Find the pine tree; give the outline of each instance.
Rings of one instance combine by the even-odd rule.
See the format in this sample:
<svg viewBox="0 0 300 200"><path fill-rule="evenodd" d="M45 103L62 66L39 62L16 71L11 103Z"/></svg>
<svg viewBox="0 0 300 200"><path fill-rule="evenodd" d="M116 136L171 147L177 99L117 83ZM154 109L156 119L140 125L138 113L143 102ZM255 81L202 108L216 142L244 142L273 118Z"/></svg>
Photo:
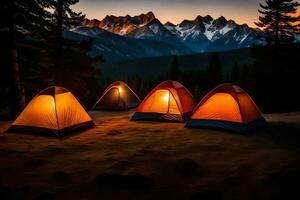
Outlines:
<svg viewBox="0 0 300 200"><path fill-rule="evenodd" d="M250 87L251 78L249 77L251 76L249 67L245 64L244 64L241 69L240 76L240 83L241 87L245 88L246 89Z"/></svg>
<svg viewBox="0 0 300 200"><path fill-rule="evenodd" d="M230 79L232 82L237 84L238 82L239 84L240 76L240 71L239 66L237 62L235 62L233 67L232 70Z"/></svg>
<svg viewBox="0 0 300 200"><path fill-rule="evenodd" d="M220 58L218 53L213 53L211 59L209 66L207 70L207 74L208 82L209 87L213 87L222 82L222 68Z"/></svg>
<svg viewBox="0 0 300 200"><path fill-rule="evenodd" d="M48 63L47 64L48 69L53 71L55 77L54 79L56 82L52 84L57 84L62 82L65 78L60 75L62 75L61 71L66 71L72 67L72 63L67 59L71 59L64 55L67 54L66 49L71 49L70 45L74 45L75 42L71 43L63 38L63 31L71 29L69 28L75 27L81 24L85 17L81 12L77 13L73 11L70 7L75 4L79 2L79 0L40 0L43 1L47 1L47 8L48 6L54 11L51 15L51 22L49 30L49 36L46 40L45 48L47 48L46 54L44 57L44 63Z"/></svg>
<svg viewBox="0 0 300 200"><path fill-rule="evenodd" d="M4 101L10 103L11 112L11 116L19 112L23 106L25 97L23 86L25 86L25 91L29 98L35 93L44 87L54 84L60 84L72 90L78 89L83 96L92 98L92 94L87 94L86 87L92 85L97 86L97 76L99 73L92 65L100 60L89 58L86 54L89 49L91 44L77 44L71 41L65 41L62 36L62 32L66 29L80 24L84 17L81 13L76 13L71 10L70 6L78 2L77 0L2 0L0 8L0 26L1 52L0 66L1 68L1 82L5 83L0 89L6 92ZM72 76L76 82L81 84L76 85L71 82L64 82L67 76ZM2 81L2 74L4 79Z"/></svg>
<svg viewBox="0 0 300 200"><path fill-rule="evenodd" d="M169 79L171 80L175 80L179 81L181 73L181 72L179 68L178 60L178 56L174 56L172 59L169 71Z"/></svg>
<svg viewBox="0 0 300 200"><path fill-rule="evenodd" d="M53 26L56 37L56 42L57 46L56 53L60 56L62 55L63 47L63 31L77 26L81 24L85 18L85 14L84 16L81 12L74 12L70 7L75 4L79 2L79 0L51 0L51 7L55 10L54 15L54 22Z"/></svg>
<svg viewBox="0 0 300 200"><path fill-rule="evenodd" d="M25 103L25 96L20 71L22 67L19 65L20 59L19 46L23 46L28 45L28 40L41 39L48 29L50 24L51 13L44 8L49 8L47 1L39 0L2 0L0 8L0 24L1 40L1 53L4 57L0 59L2 71L4 75L3 79L4 79L3 91L6 91L4 100L10 103L8 106L10 111L10 115L13 116L21 110Z"/></svg>
<svg viewBox="0 0 300 200"><path fill-rule="evenodd" d="M88 42L81 43L77 43L73 41L68 40L64 40L63 63L63 67L57 67L54 62L51 66L52 57L48 58L49 52L44 49L45 47L35 50L34 55L37 56L47 58L40 61L42 62L36 63L34 67L29 66L28 62L26 65L30 71L27 71L24 75L24 81L26 84L26 91L34 94L39 91L46 87L53 85L59 85L67 88L71 91L83 101L87 105L93 102L98 94L93 91L100 91L101 89L99 86L100 69L95 66L96 65L103 62L102 58L98 57L92 58L86 55L90 48L92 41ZM89 90L86 88L93 88L93 90ZM34 88L35 90L30 89Z"/></svg>
<svg viewBox="0 0 300 200"><path fill-rule="evenodd" d="M99 87L99 79L100 71L93 65L103 62L102 57L91 58L85 54L90 50L90 48L93 42L93 39L86 43L80 43L63 38L63 32L81 24L85 17L81 12L74 12L71 8L71 6L79 2L79 0L40 0L43 1L47 1L47 5L54 11L51 16L51 26L49 30L50 35L47 39L43 48L45 48L45 52L43 57L44 61L42 62L40 67L35 75L41 80L45 80L44 84L53 85L53 84L65 86L80 97L84 97L83 99L89 104L89 100L94 98L95 93L85 89L88 88L95 87L95 88Z"/></svg>
<svg viewBox="0 0 300 200"><path fill-rule="evenodd" d="M257 10L262 16L259 17L259 22L254 23L260 28L267 34L266 41L270 44L277 44L281 43L292 42L295 34L299 33L300 29L300 25L299 20L300 20L300 16L295 16L297 9L300 5L299 3L293 0L266 0L266 5L260 4L261 10Z"/></svg>

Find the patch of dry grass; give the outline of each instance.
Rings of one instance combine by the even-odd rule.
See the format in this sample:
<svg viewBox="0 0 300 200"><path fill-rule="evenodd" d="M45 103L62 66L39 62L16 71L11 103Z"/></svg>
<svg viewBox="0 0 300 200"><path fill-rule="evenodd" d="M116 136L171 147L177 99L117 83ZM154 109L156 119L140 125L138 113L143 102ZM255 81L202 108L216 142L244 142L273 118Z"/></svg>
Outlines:
<svg viewBox="0 0 300 200"><path fill-rule="evenodd" d="M3 133L9 126L10 122L0 122L0 199L96 199L245 199L276 199L297 193L299 189L300 159L299 153L300 135L300 113L279 114L267 115L267 119L270 123L269 127L252 135L247 136L212 130L196 129L185 129L184 124L153 122L133 122L129 121L133 111L120 113L116 112L91 112L95 119L97 127L61 139L33 135L12 133Z"/></svg>

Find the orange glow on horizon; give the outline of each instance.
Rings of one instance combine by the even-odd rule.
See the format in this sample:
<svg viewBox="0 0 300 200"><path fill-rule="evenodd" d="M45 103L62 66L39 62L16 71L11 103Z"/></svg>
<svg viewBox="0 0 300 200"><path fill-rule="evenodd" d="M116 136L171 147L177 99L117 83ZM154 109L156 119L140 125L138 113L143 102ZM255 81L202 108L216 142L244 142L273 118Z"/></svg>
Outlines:
<svg viewBox="0 0 300 200"><path fill-rule="evenodd" d="M137 2L133 5L122 2L117 1L112 4L111 2L104 3L100 3L88 4L81 1L73 7L75 11L79 11L85 14L87 18L92 19L96 19L101 20L107 15L124 16L128 14L132 16L138 15L152 11L159 20L163 23L170 22L174 24L178 24L185 19L189 20L193 20L199 15L203 16L210 15L215 19L223 15L227 20L231 19L240 24L247 24L251 27L257 28L254 23L258 21L259 15L258 11L259 7L259 2L263 2L263 0L258 0L258 2L253 4L247 4L245 1L245 4L241 5L231 3L220 2L220 5L203 5L199 1L196 6L191 4L168 4L163 2L159 3L150 3ZM300 14L300 9L298 9L298 14Z"/></svg>

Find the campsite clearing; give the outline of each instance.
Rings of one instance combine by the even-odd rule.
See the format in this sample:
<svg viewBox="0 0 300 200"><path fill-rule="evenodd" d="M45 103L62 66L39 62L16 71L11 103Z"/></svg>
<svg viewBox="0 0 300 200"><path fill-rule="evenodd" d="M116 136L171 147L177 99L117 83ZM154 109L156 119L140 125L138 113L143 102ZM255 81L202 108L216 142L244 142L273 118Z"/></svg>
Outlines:
<svg viewBox="0 0 300 200"><path fill-rule="evenodd" d="M300 113L275 114L263 115L270 124L267 128L252 135L241 135L228 132L202 129L192 129L184 128L184 123L140 122L129 121L134 111L122 112L90 112L97 125L95 128L86 130L61 138L15 133L3 133L10 126L11 122L0 122L0 199L138 199L252 199L278 199L299 193L300 163Z"/></svg>

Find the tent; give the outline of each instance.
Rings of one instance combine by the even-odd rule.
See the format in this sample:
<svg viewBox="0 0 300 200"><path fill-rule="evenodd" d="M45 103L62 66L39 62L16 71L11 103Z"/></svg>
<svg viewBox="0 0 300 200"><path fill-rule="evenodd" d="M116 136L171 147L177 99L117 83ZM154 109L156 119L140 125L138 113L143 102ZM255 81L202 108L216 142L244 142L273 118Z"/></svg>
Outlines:
<svg viewBox="0 0 300 200"><path fill-rule="evenodd" d="M95 111L96 110L125 110L133 108L138 106L140 102L139 98L127 84L121 81L117 81L113 83L107 88L99 99L94 106Z"/></svg>
<svg viewBox="0 0 300 200"><path fill-rule="evenodd" d="M185 127L201 127L208 128L223 129L236 132L245 133L251 132L255 130L260 127L264 126L266 122L261 113L259 109L248 94L243 90L239 87L231 84L221 84L214 89L205 96L195 108L193 114L187 122Z"/></svg>
<svg viewBox="0 0 300 200"><path fill-rule="evenodd" d="M73 94L64 88L56 86L50 87L44 90L34 97L25 108L13 123L7 131L24 131L53 133L59 136L63 135L67 132L80 128L94 126L94 122L84 108L73 95Z"/></svg>
<svg viewBox="0 0 300 200"><path fill-rule="evenodd" d="M133 116L131 120L135 121L140 120L158 120L167 121L184 122L191 113L196 103L193 97L189 91L181 84L175 81L165 81L153 89L147 96L139 106Z"/></svg>

